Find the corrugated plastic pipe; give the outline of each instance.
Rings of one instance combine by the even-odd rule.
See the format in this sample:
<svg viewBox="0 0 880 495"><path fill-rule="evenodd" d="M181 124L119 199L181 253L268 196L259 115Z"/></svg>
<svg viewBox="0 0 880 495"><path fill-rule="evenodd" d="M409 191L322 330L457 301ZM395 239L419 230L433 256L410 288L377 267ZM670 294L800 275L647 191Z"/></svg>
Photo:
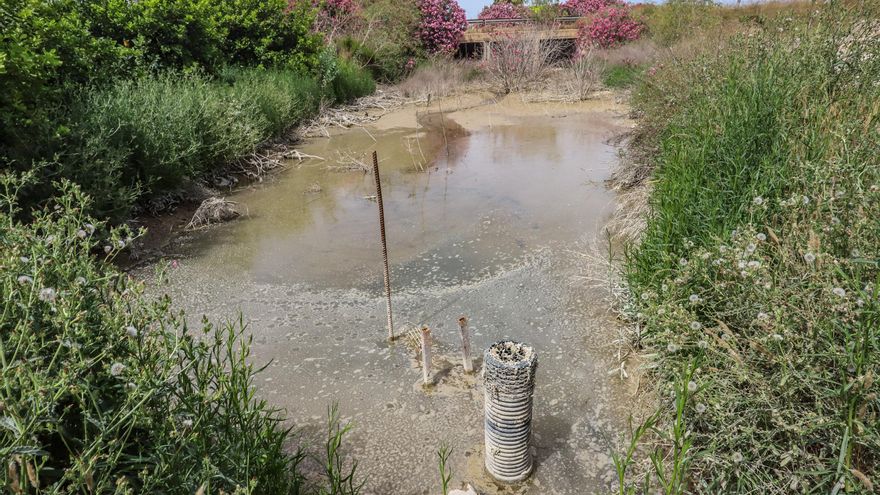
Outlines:
<svg viewBox="0 0 880 495"><path fill-rule="evenodd" d="M510 341L500 341L490 346L484 354L485 412L485 468L495 479L505 482L515 482L523 480L532 472L533 460L530 448L532 407L537 356L532 347L522 343Z"/></svg>

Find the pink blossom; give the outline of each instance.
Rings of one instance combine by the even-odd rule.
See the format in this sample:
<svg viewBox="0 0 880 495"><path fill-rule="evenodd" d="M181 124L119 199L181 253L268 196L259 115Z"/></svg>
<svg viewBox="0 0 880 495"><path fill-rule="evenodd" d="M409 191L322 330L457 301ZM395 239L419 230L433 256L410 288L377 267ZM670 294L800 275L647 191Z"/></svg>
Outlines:
<svg viewBox="0 0 880 495"><path fill-rule="evenodd" d="M579 35L578 40L579 50L583 51L587 46L594 45L604 48L608 48L638 39L644 30L644 26L632 18L628 6L623 4L603 7L596 12L591 22L583 24L579 27Z"/></svg>
<svg viewBox="0 0 880 495"><path fill-rule="evenodd" d="M566 0L561 6L564 11L573 16L587 16L596 12L605 7L624 4L623 0Z"/></svg>
<svg viewBox="0 0 880 495"><path fill-rule="evenodd" d="M502 3L495 3L485 7L478 16L479 19L487 20L502 19L521 19L529 17L530 11L528 8L519 5L515 5L511 3L504 2Z"/></svg>
<svg viewBox="0 0 880 495"><path fill-rule="evenodd" d="M429 52L450 53L455 51L462 36L467 27L467 22L465 12L455 0L419 0L419 7L422 17L418 33L423 44Z"/></svg>

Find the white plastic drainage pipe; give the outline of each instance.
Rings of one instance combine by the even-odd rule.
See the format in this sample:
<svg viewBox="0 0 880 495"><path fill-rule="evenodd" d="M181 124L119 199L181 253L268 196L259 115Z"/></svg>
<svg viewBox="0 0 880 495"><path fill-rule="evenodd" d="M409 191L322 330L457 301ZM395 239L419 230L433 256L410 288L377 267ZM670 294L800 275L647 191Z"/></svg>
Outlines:
<svg viewBox="0 0 880 495"><path fill-rule="evenodd" d="M522 343L510 341L500 341L490 346L484 354L485 412L485 468L495 479L505 482L516 482L526 479L532 471L533 461L530 448L532 407L535 375L537 364L537 356L532 347Z"/></svg>

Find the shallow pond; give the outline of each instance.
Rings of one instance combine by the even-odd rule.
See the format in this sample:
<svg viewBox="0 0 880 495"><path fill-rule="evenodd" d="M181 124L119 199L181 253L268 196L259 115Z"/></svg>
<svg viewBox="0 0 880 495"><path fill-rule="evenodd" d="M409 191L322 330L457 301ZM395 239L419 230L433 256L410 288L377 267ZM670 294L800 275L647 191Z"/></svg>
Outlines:
<svg viewBox="0 0 880 495"><path fill-rule="evenodd" d="M525 104L510 98L500 101L478 101L457 112L449 101L441 115L436 106L404 109L364 129L352 129L306 143L300 150L324 158L295 163L279 175L229 196L247 214L242 219L178 239L179 267L171 271L168 292L192 316L233 317L241 310L255 337L253 362L270 364L257 383L263 397L287 411L308 438L318 436L328 405L337 400L343 416L356 424L346 446L367 478L366 494L439 494L435 451L444 441L453 447L454 486L467 481L487 492L577 494L604 492L611 482L608 439L615 439L628 414L628 386L607 371L615 366L615 325L603 293L584 282L584 251L601 236L602 226L614 208L614 194L603 185L618 158L608 139L628 125L612 102L573 104ZM534 414L535 473L527 483L514 486L495 485L482 472L482 388L478 377L463 376L459 360L457 319L464 314L470 319L475 349L483 349L496 340L510 338L532 343L540 356ZM396 326L428 324L435 340L435 386L425 391L407 339L387 344L377 209L373 176L356 169L376 149L379 155L388 232Z"/></svg>

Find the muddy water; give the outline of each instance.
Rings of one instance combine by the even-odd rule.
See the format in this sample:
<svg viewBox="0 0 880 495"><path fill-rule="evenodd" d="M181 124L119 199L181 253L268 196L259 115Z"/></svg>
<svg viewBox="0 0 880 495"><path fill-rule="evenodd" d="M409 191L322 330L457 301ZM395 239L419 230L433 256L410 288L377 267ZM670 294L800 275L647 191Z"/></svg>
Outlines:
<svg viewBox="0 0 880 495"><path fill-rule="evenodd" d="M307 437L320 430L329 403L337 401L344 417L356 424L347 446L368 478L365 492L379 494L439 493L435 451L443 441L453 446L454 486L468 481L487 493L574 494L604 492L611 480L607 438L617 435L627 416L629 397L626 385L606 372L613 366L613 322L602 294L583 283L583 252L597 237L614 204L614 195L602 185L616 161L616 151L606 141L627 124L611 102L596 102L574 105L529 105L510 98L501 102L475 102L466 110L429 114L439 108L407 108L365 129L353 129L311 142L300 150L323 158L294 163L284 174L231 196L247 213L245 218L180 240L180 267L170 273L169 292L189 314L223 318L242 310L255 336L253 359L258 363L272 362L257 384L263 396L295 418ZM482 386L478 377L462 376L458 355L457 317L469 316L477 350L497 340L511 338L532 343L539 355L533 441L538 466L530 481L516 486L494 485L482 471ZM373 176L351 168L375 149L380 155L397 325L430 325L436 343L434 386L425 391L407 339L386 344L380 248Z"/></svg>

